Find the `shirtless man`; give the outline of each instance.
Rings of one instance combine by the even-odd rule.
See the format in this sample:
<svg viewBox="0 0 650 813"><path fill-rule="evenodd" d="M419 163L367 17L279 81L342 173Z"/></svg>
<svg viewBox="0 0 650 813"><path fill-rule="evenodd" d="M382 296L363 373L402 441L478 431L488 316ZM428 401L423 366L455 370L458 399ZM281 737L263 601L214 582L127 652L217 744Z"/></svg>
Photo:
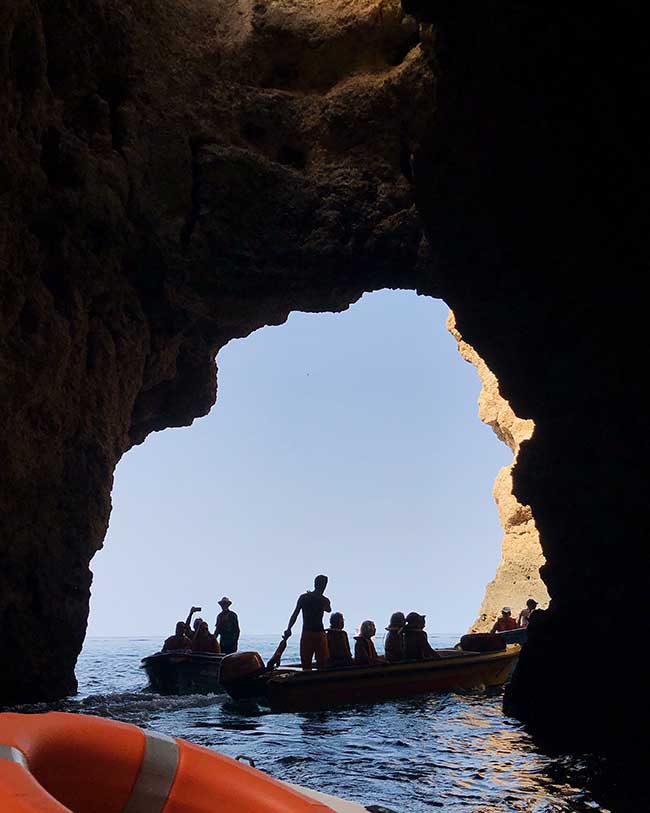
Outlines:
<svg viewBox="0 0 650 813"><path fill-rule="evenodd" d="M323 623L323 614L331 612L330 600L324 594L328 581L327 575L318 575L314 581L314 590L303 593L298 599L283 636L286 641L291 635L291 629L301 611L302 613L303 626L300 643L300 656L302 668L309 671L312 667L312 657L315 656L317 667L321 669L326 667L329 655L327 639Z"/></svg>

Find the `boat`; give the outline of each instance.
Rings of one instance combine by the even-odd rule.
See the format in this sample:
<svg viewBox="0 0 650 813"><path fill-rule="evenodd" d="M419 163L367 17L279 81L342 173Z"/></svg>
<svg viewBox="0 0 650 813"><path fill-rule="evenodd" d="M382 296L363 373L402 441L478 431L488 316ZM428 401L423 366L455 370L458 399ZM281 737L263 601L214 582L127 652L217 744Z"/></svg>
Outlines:
<svg viewBox="0 0 650 813"><path fill-rule="evenodd" d="M440 658L426 660L376 664L371 666L352 666L319 670L303 670L296 666L267 668L258 652L241 652L226 656L221 669L221 685L234 700L255 699L276 711L297 711L326 708L342 705L383 701L439 691L445 691L502 685L508 680L521 649L516 643L497 651L485 652L464 651L456 648L435 650Z"/></svg>
<svg viewBox="0 0 650 813"><path fill-rule="evenodd" d="M507 643L515 643L522 644L527 641L527 628L516 628L511 630L507 630L495 633Z"/></svg>
<svg viewBox="0 0 650 813"><path fill-rule="evenodd" d="M221 662L225 656L207 653L194 653L180 650L178 651L159 652L142 659L141 666L148 676L150 688L155 692L166 695L208 694L222 691L219 681Z"/></svg>
<svg viewBox="0 0 650 813"><path fill-rule="evenodd" d="M38 714L0 713L0 811L8 813L122 813L212 813L219 811L237 813L365 813L369 810L391 812L383 807L368 807L276 779L253 767L204 747L130 724L93 716L60 712Z"/></svg>

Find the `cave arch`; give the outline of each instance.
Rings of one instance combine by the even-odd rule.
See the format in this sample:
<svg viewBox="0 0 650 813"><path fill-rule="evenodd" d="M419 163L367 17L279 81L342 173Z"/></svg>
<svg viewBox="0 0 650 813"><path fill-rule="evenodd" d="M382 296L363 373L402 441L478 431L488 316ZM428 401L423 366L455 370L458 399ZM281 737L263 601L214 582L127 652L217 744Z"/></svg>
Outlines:
<svg viewBox="0 0 650 813"><path fill-rule="evenodd" d="M529 508L519 505L511 492L511 467L521 440L532 432L530 422L519 421L499 395L497 383L475 352L461 341L445 303L408 292L383 291L364 297L341 314L291 314L283 327L263 329L222 349L217 357L219 395L212 414L188 430L148 437L143 449L133 449L117 467L110 524L103 552L94 558L89 634L112 635L122 630L160 635L175 606L184 615L184 601L208 605L215 589L234 595L249 632L270 632L270 616L280 631L297 582L311 583L311 566L329 573L350 622L367 612L390 616L392 603L402 595L427 614L430 631L488 630L504 603L521 609L532 594L545 607L548 599L538 571L543 559ZM303 544L310 551L307 576L295 573ZM431 579L413 580L414 559L431 574ZM362 571L369 588L359 591L354 587ZM273 572L273 591L268 595L267 573ZM286 573L273 565L286 556ZM479 608L488 579L492 579L483 605ZM111 587L120 582L119 597Z"/></svg>
<svg viewBox="0 0 650 813"><path fill-rule="evenodd" d="M14 655L0 676L0 692L5 701L59 696L72 689L71 666L83 640L89 584L88 562L106 531L113 468L122 453L155 429L182 424L207 411L214 399L213 355L228 340L285 318L288 311L344 307L365 291L402 286L443 298L454 311L462 334L488 364L517 414L535 420L535 437L522 446L513 482L519 500L532 506L542 535L551 606L529 640L506 698L506 709L563 745L614 753L627 738L628 700L624 692L601 693L600 685L620 685L615 663L602 659L603 642L634 643L610 609L624 604L629 618L644 618L648 557L637 522L646 517L646 411L635 348L644 346L645 205L647 135L638 115L641 79L646 73L641 6L632 3L616 14L594 8L547 9L529 2L468 4L403 0L403 8L420 22L416 33L397 2L365 3L355 12L342 1L321 27L299 16L284 34L282 13L266 22L223 1L206 8L162 0L126 7L118 0L46 3L15 0L1 7L0 226L2 281L0 333L3 433L0 438L1 584L0 605L6 647ZM613 300L620 302L626 329L609 331ZM578 648L565 636L575 619L585 619ZM635 710L638 726L650 720L647 704ZM285 45L279 67L274 60L276 35Z"/></svg>

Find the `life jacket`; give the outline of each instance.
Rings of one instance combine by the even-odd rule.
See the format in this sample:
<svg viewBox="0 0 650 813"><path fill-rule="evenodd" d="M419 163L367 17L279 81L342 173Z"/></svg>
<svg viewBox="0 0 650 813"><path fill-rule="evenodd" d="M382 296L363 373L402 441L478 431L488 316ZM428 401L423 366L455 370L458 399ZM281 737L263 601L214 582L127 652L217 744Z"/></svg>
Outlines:
<svg viewBox="0 0 650 813"><path fill-rule="evenodd" d="M197 633L194 638L191 646L192 652L210 654L220 654L220 646L218 640L212 633L200 634Z"/></svg>
<svg viewBox="0 0 650 813"><path fill-rule="evenodd" d="M344 665L353 663L347 633L343 630L339 630L330 628L326 631L329 654L329 662L333 665Z"/></svg>
<svg viewBox="0 0 650 813"><path fill-rule="evenodd" d="M5 813L156 813L212 813L219 810L232 813L333 813L333 808L319 800L311 798L255 769L208 749L125 723L86 715L52 712L44 714L0 713L0 812Z"/></svg>
<svg viewBox="0 0 650 813"><path fill-rule="evenodd" d="M500 632L511 630L517 628L517 623L515 619L511 617L505 618L502 616L497 619L496 626L496 630Z"/></svg>
<svg viewBox="0 0 650 813"><path fill-rule="evenodd" d="M393 662L399 661L405 659L404 642L404 637L400 630L389 630L384 642L385 655L387 660Z"/></svg>
<svg viewBox="0 0 650 813"><path fill-rule="evenodd" d="M372 640L363 636L355 636L355 661L362 663L372 663L378 659L376 649Z"/></svg>
<svg viewBox="0 0 650 813"><path fill-rule="evenodd" d="M409 629L408 625L404 628L405 652L405 658L410 659L421 660L427 658L434 658L439 657L437 653L432 648L428 642L428 636L424 629Z"/></svg>

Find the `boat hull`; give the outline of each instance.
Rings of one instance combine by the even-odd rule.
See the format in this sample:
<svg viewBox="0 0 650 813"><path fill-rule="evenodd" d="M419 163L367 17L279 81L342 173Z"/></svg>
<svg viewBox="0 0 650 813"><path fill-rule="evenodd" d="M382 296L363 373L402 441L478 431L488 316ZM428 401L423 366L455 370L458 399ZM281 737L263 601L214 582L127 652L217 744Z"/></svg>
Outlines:
<svg viewBox="0 0 650 813"><path fill-rule="evenodd" d="M276 711L294 711L333 707L343 705L384 701L434 692L502 685L507 681L516 662L520 649L519 645L510 645L506 650L488 653L463 653L455 650L443 652L441 659L364 667L351 666L347 668L306 672L300 670L280 669L251 681L225 686L226 690L235 698L255 697Z"/></svg>
<svg viewBox="0 0 650 813"><path fill-rule="evenodd" d="M198 653L157 653L143 659L141 664L149 679L149 685L152 690L161 694L170 695L208 694L224 691L219 682L220 666L224 656Z"/></svg>
<svg viewBox="0 0 650 813"><path fill-rule="evenodd" d="M527 640L527 628L517 628L512 630L508 630L496 633L499 637L504 639L508 643L524 644Z"/></svg>

